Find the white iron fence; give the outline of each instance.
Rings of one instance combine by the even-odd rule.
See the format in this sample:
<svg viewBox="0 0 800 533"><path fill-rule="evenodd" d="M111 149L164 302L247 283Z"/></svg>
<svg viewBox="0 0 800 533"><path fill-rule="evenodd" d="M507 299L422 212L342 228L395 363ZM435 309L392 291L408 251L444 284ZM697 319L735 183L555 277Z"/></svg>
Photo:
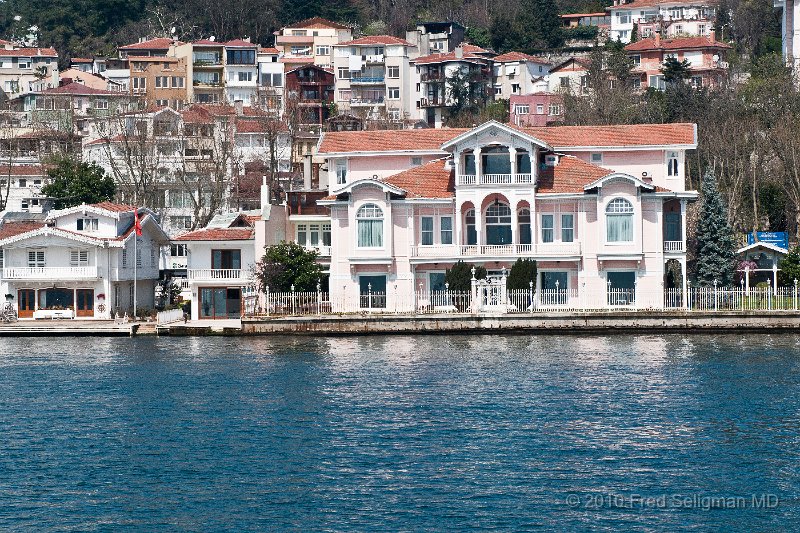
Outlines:
<svg viewBox="0 0 800 533"><path fill-rule="evenodd" d="M685 294L682 289L667 289L663 291L648 291L637 289L610 289L599 291L584 291L573 289L538 289L507 290L496 282L473 286L473 291L416 291L412 293L368 292L364 294L332 294L325 292L303 292L297 291L260 293L251 289L243 294L245 316L287 316L384 313L389 314L424 314L443 313L460 314L568 312L622 312L639 311L654 312L663 311L706 312L800 311L797 287L743 289L739 288L690 287Z"/></svg>

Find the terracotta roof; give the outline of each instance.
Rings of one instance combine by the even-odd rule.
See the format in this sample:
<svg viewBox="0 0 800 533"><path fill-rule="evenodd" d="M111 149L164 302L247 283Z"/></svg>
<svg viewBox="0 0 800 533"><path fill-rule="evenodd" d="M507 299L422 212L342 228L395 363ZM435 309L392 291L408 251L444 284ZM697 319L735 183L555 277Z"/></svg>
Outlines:
<svg viewBox="0 0 800 533"><path fill-rule="evenodd" d="M537 184L537 192L541 194L574 193L583 193L585 186L613 172L612 171L586 162L573 156L561 156L556 167L548 167L539 173Z"/></svg>
<svg viewBox="0 0 800 533"><path fill-rule="evenodd" d="M235 115L236 112L234 107L223 104L194 104L180 112L184 122L195 123L212 123L215 117L222 116L228 116Z"/></svg>
<svg viewBox="0 0 800 533"><path fill-rule="evenodd" d="M236 133L240 134L261 133L267 133L267 125L264 121L255 119L236 119ZM281 129L286 130L285 124Z"/></svg>
<svg viewBox="0 0 800 533"><path fill-rule="evenodd" d="M530 128L519 128L523 131L546 142L553 147L562 147L566 149L581 147L617 147L640 146L679 145L690 145L695 143L695 128L693 123L674 123L672 124L650 124L598 126L561 126Z"/></svg>
<svg viewBox="0 0 800 533"><path fill-rule="evenodd" d="M688 4L697 5L698 3L704 5L717 5L719 0L704 0L701 2L681 2L674 0L633 0L635 1L625 4L612 5L608 9L633 9L657 6L663 4L667 5Z"/></svg>
<svg viewBox="0 0 800 533"><path fill-rule="evenodd" d="M547 64L551 63L544 58L533 56L519 52L512 51L492 58L492 61L497 63L512 62L523 62L528 61Z"/></svg>
<svg viewBox="0 0 800 533"><path fill-rule="evenodd" d="M596 12L594 13L583 13L565 14L559 15L563 18L567 19L572 18L595 17L604 17L609 15L605 12Z"/></svg>
<svg viewBox="0 0 800 533"><path fill-rule="evenodd" d="M417 64L425 64L474 59L487 59L481 54L489 54L490 52L478 46L468 44L464 44L462 48L463 50L463 58L457 58L455 51L447 53L438 53L420 57L411 61Z"/></svg>
<svg viewBox="0 0 800 533"><path fill-rule="evenodd" d="M227 41L222 44L227 47L258 47L258 44L243 40L244 39L232 39L234 40Z"/></svg>
<svg viewBox="0 0 800 533"><path fill-rule="evenodd" d="M312 28L327 27L337 29L351 29L349 26L328 20L321 17L312 17L293 24L286 25L286 28Z"/></svg>
<svg viewBox="0 0 800 533"><path fill-rule="evenodd" d="M428 163L385 178L382 181L407 191L407 198L450 198L455 196L454 170L445 168L445 159L440 159Z"/></svg>
<svg viewBox="0 0 800 533"><path fill-rule="evenodd" d="M92 204L87 204L91 207L102 209L113 212L131 212L137 209L135 206L123 204L116 203L108 201Z"/></svg>
<svg viewBox="0 0 800 533"><path fill-rule="evenodd" d="M143 42L135 43L119 47L120 50L166 50L173 44L183 44L179 41L174 41L168 38L155 38Z"/></svg>
<svg viewBox="0 0 800 533"><path fill-rule="evenodd" d="M280 52L277 48L271 47L262 47L259 51L259 53L275 55L279 54Z"/></svg>
<svg viewBox="0 0 800 533"><path fill-rule="evenodd" d="M388 35L376 35L374 36L367 36L346 42L340 43L334 46L365 45L391 45L416 46L406 40L396 37Z"/></svg>
<svg viewBox="0 0 800 533"><path fill-rule="evenodd" d="M93 63L93 59L89 58L71 58L70 61L72 63Z"/></svg>
<svg viewBox="0 0 800 533"><path fill-rule="evenodd" d="M182 234L175 238L175 240L190 241L217 241L240 240L248 240L254 238L254 230L251 228L206 228Z"/></svg>
<svg viewBox="0 0 800 533"><path fill-rule="evenodd" d="M655 38L648 38L625 46L625 50L630 52L637 51L675 50L712 48L728 49L732 47L724 42L713 40L709 37L703 36L696 36L692 37L682 37L670 39L661 39L657 46Z"/></svg>
<svg viewBox="0 0 800 533"><path fill-rule="evenodd" d="M0 179L4 176L44 176L47 172L44 166L40 165L6 165L0 165Z"/></svg>
<svg viewBox="0 0 800 533"><path fill-rule="evenodd" d="M200 40L193 41L191 44L195 46L221 46L224 44L223 43L215 41L213 41L209 39L198 39Z"/></svg>
<svg viewBox="0 0 800 533"><path fill-rule="evenodd" d="M534 128L511 127L533 136L554 147L566 149L580 147L605 147L650 146L684 144L695 144L694 124L686 123L652 124L597 126L557 126ZM355 131L345 132L327 132L323 134L319 150L320 155L332 153L407 151L426 151L434 153L441 150L441 145L470 130L467 129L443 129L436 129Z"/></svg>
<svg viewBox="0 0 800 533"><path fill-rule="evenodd" d="M58 57L56 50L52 48L16 48L11 50L5 49L0 49L0 56L21 57Z"/></svg>
<svg viewBox="0 0 800 533"><path fill-rule="evenodd" d="M569 63L574 62L581 66L585 68L589 68L590 62L583 58L573 57L569 58L550 69L551 73L556 71L560 69Z"/></svg>
<svg viewBox="0 0 800 533"><path fill-rule="evenodd" d="M123 96L128 96L128 94L126 93L97 89L78 82L71 82L69 84L44 90L35 94L53 95L54 94L79 95L83 96L90 95L100 95Z"/></svg>
<svg viewBox="0 0 800 533"><path fill-rule="evenodd" d="M0 225L0 240L19 235L36 230L46 225L40 222L24 221L26 222L6 222Z"/></svg>
<svg viewBox="0 0 800 533"><path fill-rule="evenodd" d="M348 132L325 132L320 145L319 153L333 153L361 151L375 152L384 151L405 151L418 150L439 151L442 144L469 130L466 129L452 129L443 128L439 129L395 130L354 131Z"/></svg>

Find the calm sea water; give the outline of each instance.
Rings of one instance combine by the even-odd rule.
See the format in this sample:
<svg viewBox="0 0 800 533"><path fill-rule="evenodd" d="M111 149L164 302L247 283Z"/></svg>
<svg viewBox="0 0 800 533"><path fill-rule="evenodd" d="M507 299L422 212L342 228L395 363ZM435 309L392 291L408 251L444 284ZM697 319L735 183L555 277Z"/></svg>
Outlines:
<svg viewBox="0 0 800 533"><path fill-rule="evenodd" d="M4 531L214 530L465 530L469 528L575 530L792 530L800 525L800 335L663 336L450 336L346 338L0 339L0 529ZM710 498L741 498L723 504Z"/></svg>

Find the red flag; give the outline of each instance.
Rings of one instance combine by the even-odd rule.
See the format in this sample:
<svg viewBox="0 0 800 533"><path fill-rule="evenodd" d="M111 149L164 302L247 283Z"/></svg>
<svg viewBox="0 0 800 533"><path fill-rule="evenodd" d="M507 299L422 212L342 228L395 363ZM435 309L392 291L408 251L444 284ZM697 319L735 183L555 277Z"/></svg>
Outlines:
<svg viewBox="0 0 800 533"><path fill-rule="evenodd" d="M141 223L140 219L138 215L138 209L134 209L134 215L135 221L134 226L135 232L137 236L141 236L142 234L142 230Z"/></svg>

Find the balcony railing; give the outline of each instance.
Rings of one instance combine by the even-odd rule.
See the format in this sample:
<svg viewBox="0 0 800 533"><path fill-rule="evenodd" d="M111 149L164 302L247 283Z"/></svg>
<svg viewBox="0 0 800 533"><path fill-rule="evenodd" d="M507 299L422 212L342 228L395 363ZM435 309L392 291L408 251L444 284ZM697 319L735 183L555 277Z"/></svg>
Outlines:
<svg viewBox="0 0 800 533"><path fill-rule="evenodd" d="M308 250L312 250L317 252L319 257L331 257L331 246L320 245L320 246L307 245L303 247Z"/></svg>
<svg viewBox="0 0 800 533"><path fill-rule="evenodd" d="M572 257L581 255L581 246L579 242L571 243L548 243L526 244L490 245L445 245L423 246L412 246L411 256L417 258L436 258L483 257L522 257L529 256L552 257Z"/></svg>
<svg viewBox="0 0 800 533"><path fill-rule="evenodd" d="M366 63L372 63L374 64L379 63L383 63L385 60L385 56L382 54L369 54L371 55L366 55L364 59Z"/></svg>
<svg viewBox="0 0 800 533"><path fill-rule="evenodd" d="M187 269L187 279L195 281L237 281L246 282L250 281L252 277L250 271L245 269Z"/></svg>
<svg viewBox="0 0 800 533"><path fill-rule="evenodd" d="M517 173L515 174L493 174L471 175L467 174L458 176L458 185L466 186L467 185L489 185L532 184L532 174L528 173Z"/></svg>
<svg viewBox="0 0 800 533"><path fill-rule="evenodd" d="M349 100L351 105L367 105L384 104L384 97L370 98L353 97Z"/></svg>
<svg viewBox="0 0 800 533"><path fill-rule="evenodd" d="M664 253L681 253L685 252L685 249L683 241L664 241Z"/></svg>
<svg viewBox="0 0 800 533"><path fill-rule="evenodd" d="M440 107L446 105L444 98L424 98L420 99L420 107Z"/></svg>
<svg viewBox="0 0 800 533"><path fill-rule="evenodd" d="M384 83L384 76L372 76L370 77L351 77L351 84L355 84Z"/></svg>
<svg viewBox="0 0 800 533"><path fill-rule="evenodd" d="M79 280L94 279L98 278L98 270L97 266L82 266L78 267L5 267L2 271L4 279L28 280Z"/></svg>

